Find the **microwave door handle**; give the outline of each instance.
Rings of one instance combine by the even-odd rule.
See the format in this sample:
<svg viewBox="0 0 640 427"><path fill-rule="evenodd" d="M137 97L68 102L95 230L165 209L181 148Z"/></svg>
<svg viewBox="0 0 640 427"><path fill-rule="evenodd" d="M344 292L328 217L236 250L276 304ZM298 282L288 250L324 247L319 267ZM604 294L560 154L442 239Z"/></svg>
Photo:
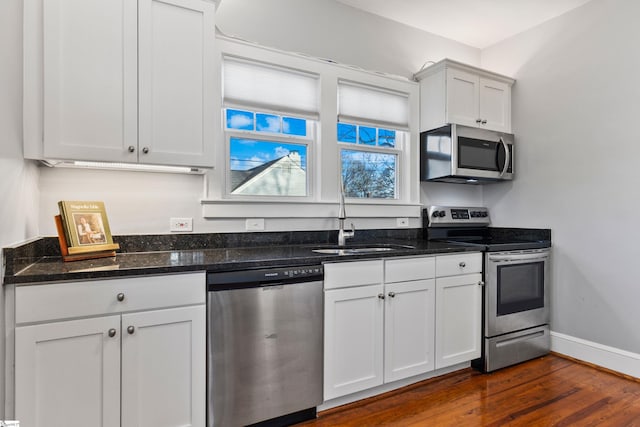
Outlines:
<svg viewBox="0 0 640 427"><path fill-rule="evenodd" d="M510 163L510 156L511 158L510 152L508 146L504 140L503 137L498 138L504 147L505 151L505 163L503 168L499 176L501 177L505 174L509 167Z"/></svg>

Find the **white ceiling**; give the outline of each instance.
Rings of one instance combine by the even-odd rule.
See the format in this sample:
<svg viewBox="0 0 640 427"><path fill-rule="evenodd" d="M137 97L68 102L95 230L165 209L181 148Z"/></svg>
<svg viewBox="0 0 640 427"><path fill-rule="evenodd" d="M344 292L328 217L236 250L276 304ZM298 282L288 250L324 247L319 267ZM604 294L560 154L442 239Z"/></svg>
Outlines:
<svg viewBox="0 0 640 427"><path fill-rule="evenodd" d="M482 49L526 30L580 6L592 0L336 0L342 3L410 26Z"/></svg>

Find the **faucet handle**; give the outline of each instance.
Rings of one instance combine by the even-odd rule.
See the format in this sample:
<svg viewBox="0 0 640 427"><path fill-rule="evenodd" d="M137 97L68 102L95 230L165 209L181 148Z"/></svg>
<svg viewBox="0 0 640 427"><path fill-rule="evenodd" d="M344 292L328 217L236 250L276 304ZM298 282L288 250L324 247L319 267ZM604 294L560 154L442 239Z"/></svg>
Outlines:
<svg viewBox="0 0 640 427"><path fill-rule="evenodd" d="M344 238L347 239L353 238L355 235L355 228L353 223L351 223L351 231L345 231L344 234Z"/></svg>

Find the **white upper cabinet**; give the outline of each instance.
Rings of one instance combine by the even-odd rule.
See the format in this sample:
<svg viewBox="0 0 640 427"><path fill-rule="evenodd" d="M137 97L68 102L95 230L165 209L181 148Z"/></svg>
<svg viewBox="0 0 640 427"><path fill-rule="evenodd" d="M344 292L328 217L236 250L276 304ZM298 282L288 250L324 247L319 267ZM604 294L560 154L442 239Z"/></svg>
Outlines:
<svg viewBox="0 0 640 427"><path fill-rule="evenodd" d="M511 87L515 81L511 78L446 59L416 74L416 78L420 81L421 104L420 123L420 130L424 131L439 127L448 123L452 123L504 132L511 132Z"/></svg>
<svg viewBox="0 0 640 427"><path fill-rule="evenodd" d="M201 0L139 0L139 151L139 160L149 163L194 166L213 166L213 136L216 115L215 80L216 73L214 45L215 39L214 4Z"/></svg>
<svg viewBox="0 0 640 427"><path fill-rule="evenodd" d="M213 167L213 135L215 115L215 4L204 0L25 0L24 19L24 120L25 158L41 159L84 160Z"/></svg>

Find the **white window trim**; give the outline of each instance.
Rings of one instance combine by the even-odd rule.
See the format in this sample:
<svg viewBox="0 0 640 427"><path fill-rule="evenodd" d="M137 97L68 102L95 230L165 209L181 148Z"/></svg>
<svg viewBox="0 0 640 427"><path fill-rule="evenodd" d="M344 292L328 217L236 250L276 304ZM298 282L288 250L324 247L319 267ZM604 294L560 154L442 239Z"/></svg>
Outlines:
<svg viewBox="0 0 640 427"><path fill-rule="evenodd" d="M226 184L225 169L227 142L223 127L219 128L216 140L216 167L208 172L205 187L205 196L201 201L205 218L263 217L274 218L300 217L305 218L320 218L335 217L338 213L340 161L340 146L337 141L337 89L339 80L350 81L408 94L409 112L409 131L399 159L398 188L397 199L348 199L348 203L355 207L348 210L351 218L400 217L420 218L419 141L419 90L418 83L400 77L371 72L315 58L256 45L251 43L218 36L219 63L225 55L241 57L309 72L320 76L320 120L316 126L317 140L313 152L313 160L309 154L308 167L314 170L309 192L309 200L300 202L288 200L254 199L247 201L224 197ZM291 112L276 112L285 115Z"/></svg>

